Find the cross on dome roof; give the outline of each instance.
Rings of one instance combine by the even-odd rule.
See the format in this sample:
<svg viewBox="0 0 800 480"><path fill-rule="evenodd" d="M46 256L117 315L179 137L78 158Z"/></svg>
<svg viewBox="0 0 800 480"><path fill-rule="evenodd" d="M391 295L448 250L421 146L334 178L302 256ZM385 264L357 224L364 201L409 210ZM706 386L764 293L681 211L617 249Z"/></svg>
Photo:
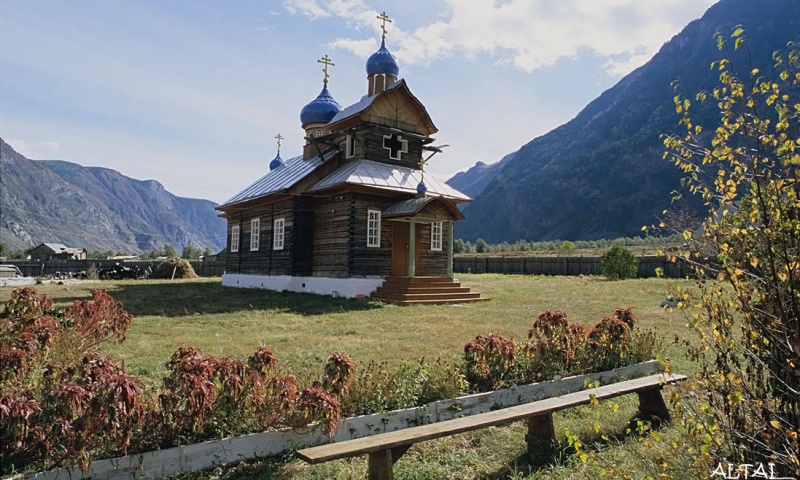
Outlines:
<svg viewBox="0 0 800 480"><path fill-rule="evenodd" d="M285 164L284 160L280 156L280 152L281 140L284 138L280 133L274 137L277 141L277 153L275 158L269 163L269 167L270 171L282 166Z"/></svg>
<svg viewBox="0 0 800 480"><path fill-rule="evenodd" d="M328 66L335 66L335 65L328 56L327 54L320 59L316 62L324 64L323 73L324 71L324 78L323 80L325 84L327 84L329 79Z"/></svg>
<svg viewBox="0 0 800 480"><path fill-rule="evenodd" d="M382 31L382 38L385 38L387 32L386 28L386 24L387 22L392 23L392 21L389 17L385 11L384 10L381 14L376 17L377 18L382 21L381 27Z"/></svg>
<svg viewBox="0 0 800 480"><path fill-rule="evenodd" d="M300 117L302 126L312 123L327 123L341 110L341 106L332 97L327 88L329 76L328 71L328 66L335 66L327 54L316 61L324 65L323 71L324 73L323 84L323 88L317 98L305 106L301 111Z"/></svg>
<svg viewBox="0 0 800 480"><path fill-rule="evenodd" d="M366 65L367 75L369 76L377 74L387 74L394 75L395 77L399 75L399 68L394 57L386 47L385 43L386 31L386 22L392 22L385 11L376 17L381 20L382 38L380 48L368 58Z"/></svg>

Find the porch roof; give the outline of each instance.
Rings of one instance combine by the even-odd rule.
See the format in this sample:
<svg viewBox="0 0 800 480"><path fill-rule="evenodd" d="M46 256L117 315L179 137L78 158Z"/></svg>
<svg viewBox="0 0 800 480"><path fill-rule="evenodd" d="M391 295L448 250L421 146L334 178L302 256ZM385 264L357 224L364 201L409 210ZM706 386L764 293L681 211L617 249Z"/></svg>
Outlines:
<svg viewBox="0 0 800 480"><path fill-rule="evenodd" d="M433 197L425 195L416 197L398 202L392 205L382 212L382 217L387 219L401 217L417 216L428 205L436 201L445 204L445 207L456 220L460 220L465 219L463 215L453 203L441 197Z"/></svg>

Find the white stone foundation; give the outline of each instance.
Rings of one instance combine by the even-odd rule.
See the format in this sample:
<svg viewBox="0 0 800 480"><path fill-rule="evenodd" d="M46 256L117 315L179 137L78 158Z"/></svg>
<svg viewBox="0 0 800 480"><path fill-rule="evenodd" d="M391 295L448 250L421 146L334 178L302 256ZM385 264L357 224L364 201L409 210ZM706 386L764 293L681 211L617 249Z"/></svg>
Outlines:
<svg viewBox="0 0 800 480"><path fill-rule="evenodd" d="M222 277L222 286L245 288L257 288L276 291L288 291L304 293L311 293L338 297L355 298L361 295L368 298L384 281L384 277L356 278L306 277L288 276L269 276L225 273Z"/></svg>

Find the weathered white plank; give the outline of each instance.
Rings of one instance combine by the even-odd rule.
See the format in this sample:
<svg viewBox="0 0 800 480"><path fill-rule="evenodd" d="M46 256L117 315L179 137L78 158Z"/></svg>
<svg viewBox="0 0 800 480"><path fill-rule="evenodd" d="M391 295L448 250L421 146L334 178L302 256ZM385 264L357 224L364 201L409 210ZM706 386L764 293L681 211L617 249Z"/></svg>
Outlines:
<svg viewBox="0 0 800 480"><path fill-rule="evenodd" d="M298 457L310 463L321 463L331 460L396 448L455 434L492 426L497 426L539 415L590 403L593 398L600 399L611 398L649 388L656 388L660 385L684 380L686 376L680 375L667 376L659 374L588 389L559 396L469 416L391 432L376 436L361 438L304 449L297 452Z"/></svg>
<svg viewBox="0 0 800 480"><path fill-rule="evenodd" d="M14 478L21 480L52 480L100 478L115 480L130 479L153 479L186 471L200 470L253 457L263 457L281 454L298 448L328 443L328 438L319 432L303 434L292 431L272 431L258 433L116 458L93 461L88 472L81 472L78 467L58 469ZM332 440L338 442L472 415L583 389L585 383L598 381L602 384L608 384L619 379L639 377L662 371L662 366L656 361L644 363L608 371L527 385L491 392L466 396L455 399L433 402L425 406L343 419Z"/></svg>

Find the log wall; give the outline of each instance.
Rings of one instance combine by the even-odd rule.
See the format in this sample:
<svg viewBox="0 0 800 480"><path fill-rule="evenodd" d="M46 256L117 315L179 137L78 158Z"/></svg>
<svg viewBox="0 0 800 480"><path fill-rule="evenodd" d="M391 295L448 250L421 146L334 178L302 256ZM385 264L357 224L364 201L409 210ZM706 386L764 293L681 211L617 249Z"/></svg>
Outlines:
<svg viewBox="0 0 800 480"><path fill-rule="evenodd" d="M381 230L380 247L367 247L367 230L368 210L373 209L383 211L397 201L396 200L364 195L354 195L352 201L352 212L350 228L349 264L351 276L381 275L386 276L391 275L392 241L392 223L384 219L381 220Z"/></svg>
<svg viewBox="0 0 800 480"><path fill-rule="evenodd" d="M450 240L450 230L447 226L447 222L443 222L443 228L442 251L435 251L431 250L431 241L432 225L429 223L418 223L415 228L420 230L419 242L416 247L420 252L420 258L419 262L416 266L416 274L420 276L447 276L448 271L447 258L447 247Z"/></svg>
<svg viewBox="0 0 800 480"><path fill-rule="evenodd" d="M317 201L314 207L313 229L314 233L312 241L313 247L312 267L314 276L341 278L347 277L349 273L348 264L349 255L350 221L352 205L351 195L340 195Z"/></svg>

